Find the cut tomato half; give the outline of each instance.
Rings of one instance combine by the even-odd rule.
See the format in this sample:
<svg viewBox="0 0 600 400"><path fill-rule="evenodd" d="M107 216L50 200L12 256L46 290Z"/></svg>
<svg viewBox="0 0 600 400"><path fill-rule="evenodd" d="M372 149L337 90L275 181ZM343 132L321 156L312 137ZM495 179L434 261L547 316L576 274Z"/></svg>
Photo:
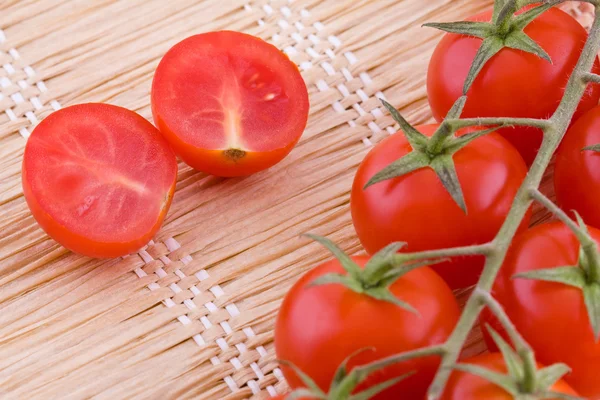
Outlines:
<svg viewBox="0 0 600 400"><path fill-rule="evenodd" d="M170 205L174 192L177 174L176 158L168 144L152 124L134 112L115 106L103 104L83 104L65 108L52 114L36 127L26 145L22 167L22 181L25 198L34 217L43 229L55 240L70 250L90 257L105 258L123 256L139 249L150 241L161 225Z"/></svg>
<svg viewBox="0 0 600 400"><path fill-rule="evenodd" d="M248 175L269 168L284 158L299 140L306 126L309 108L307 88L297 67L288 57L274 46L258 38L238 32L222 31L202 34L187 38L170 49L160 62L155 74L152 87L152 110L156 125L180 157L193 168L214 175L227 177Z"/></svg>

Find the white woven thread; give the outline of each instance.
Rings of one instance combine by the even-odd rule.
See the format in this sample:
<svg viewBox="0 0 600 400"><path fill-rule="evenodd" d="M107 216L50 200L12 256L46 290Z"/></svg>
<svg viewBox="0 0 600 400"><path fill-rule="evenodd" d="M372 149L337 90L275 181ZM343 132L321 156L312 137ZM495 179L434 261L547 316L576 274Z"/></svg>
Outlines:
<svg viewBox="0 0 600 400"><path fill-rule="evenodd" d="M26 101L30 101L36 111L43 107L38 97L33 97L27 100L23 96L19 91L10 96L16 105L21 104ZM4 88L11 86L13 82L10 77L15 74L16 70L11 61L1 66L9 76L0 79L0 85ZM24 114L33 128L40 122L34 112L29 111ZM17 49L11 48L8 52L14 62L22 58ZM32 78L37 74L31 66L27 65L22 69L29 78ZM13 110L8 109L4 111L10 121L15 121L18 119ZM19 132L24 138L29 138L31 131L26 127L20 127ZM48 90L44 82L40 80L35 84L42 93ZM25 80L20 80L15 83L23 90L28 88L29 84ZM58 101L53 100L49 103L54 110L58 110L62 107ZM3 30L0 28L0 44L6 42L6 36ZM0 100L3 98L0 93Z"/></svg>

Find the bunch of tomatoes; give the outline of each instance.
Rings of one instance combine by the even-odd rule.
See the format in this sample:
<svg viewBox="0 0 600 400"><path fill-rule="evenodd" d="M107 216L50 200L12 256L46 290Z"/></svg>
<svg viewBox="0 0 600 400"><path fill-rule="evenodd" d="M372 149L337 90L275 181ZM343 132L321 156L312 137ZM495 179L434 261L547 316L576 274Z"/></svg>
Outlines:
<svg viewBox="0 0 600 400"><path fill-rule="evenodd" d="M462 208L444 184L435 167L416 169L370 184L374 177L399 161L416 152L416 135L401 117L395 117L404 130L383 140L370 151L357 171L351 194L352 219L359 239L371 257L347 257L331 243L320 239L337 257L311 270L292 287L283 302L276 321L275 342L277 358L288 361L282 367L292 389L309 388L292 394L289 398L358 399L424 399L441 361L437 354L388 365L351 384L351 396L340 395L344 374L398 354L446 343L459 320L460 312L452 291L477 283L485 260L484 256L455 257L430 266L409 266L391 278L383 260L391 251L415 252L488 243L495 238L542 142L543 130L532 127L506 127L474 139L451 156L466 205ZM508 399L522 395L541 396L524 398L600 398L600 344L591 318L599 304L587 304L581 285L514 277L536 271L567 268L580 271L582 261L581 244L573 231L562 222L551 222L528 229L532 213L528 212L510 249L492 292L525 340L532 346L539 362L537 385L525 390L523 370L506 340L500 324L490 312L484 312L482 320L490 353L459 361L442 395L442 399ZM503 47L489 59L469 88L462 118L505 117L547 119L554 113L564 94L564 89L581 53L588 34L573 17L554 7L538 14L522 31L549 56L552 62L519 49ZM600 200L600 87L589 85L557 154L554 175L555 190L559 203L568 212L575 209L589 225L588 234L598 243L600 239ZM429 103L434 116L441 124L463 93L463 86L482 45L482 38L454 32L446 34L436 47L429 65L427 84ZM430 138L440 130L440 124L417 126L415 130ZM582 275L587 289L600 291L600 279ZM468 19L473 22L489 22L496 17L491 11ZM472 129L456 132L457 139L474 133ZM571 372L561 371L556 363L567 363ZM532 8L525 8L516 13L515 20ZM592 73L600 72L597 58ZM385 273L377 275L377 263Z"/></svg>
<svg viewBox="0 0 600 400"><path fill-rule="evenodd" d="M427 79L430 107L439 124L412 127L390 108L403 129L372 148L358 169L351 192L351 213L358 237L370 256L350 257L326 239L314 237L333 252L335 259L314 268L300 279L286 295L276 322L275 347L295 399L424 399L441 361L434 353L369 371L365 366L394 355L446 342L458 323L460 311L452 290L476 284L485 260L484 255L412 262L397 268L388 259L399 252L415 252L488 243L497 235L543 139L543 131L530 127L505 127L495 132L470 127L442 137L443 122L466 93L461 109L462 118L490 117L547 118L556 110L588 35L571 16L553 7L537 12L528 7L506 18L501 37L492 25L502 19L497 10L470 18L473 34L457 31L446 34L433 53ZM192 167L206 173L226 177L248 175L271 167L290 153L305 128L309 112L308 91L297 68L280 50L250 35L226 31L195 35L173 46L160 62L153 80L151 100L155 126L130 110L105 104L72 105L51 115L36 128L27 143L23 161L23 190L34 218L49 235L72 251L91 257L119 257L140 249L159 230L174 196L177 173L176 155ZM521 386L527 372L510 348L504 332L488 331L490 353L466 360L451 374L443 399L496 399L538 394L535 390L546 390L562 398L579 395L600 399L600 346L589 311L594 293L600 297L599 259L582 256L580 238L562 222L553 222L528 229L531 212L526 215L492 292L517 328L534 349L540 362L538 386ZM565 210L576 210L589 225L587 232L597 242L600 236L600 213L596 204L600 194L600 88L590 85L581 101L572 124L556 156L555 187L558 200ZM580 268L585 260L585 273L572 285L546 280L515 279L515 275L554 268ZM495 41L502 44L486 59L465 94L465 82L474 65L481 64L481 44ZM567 363L572 370L562 380L554 363ZM501 330L493 314L487 313L484 322ZM582 287L593 294L584 298ZM600 72L598 59L592 72Z"/></svg>

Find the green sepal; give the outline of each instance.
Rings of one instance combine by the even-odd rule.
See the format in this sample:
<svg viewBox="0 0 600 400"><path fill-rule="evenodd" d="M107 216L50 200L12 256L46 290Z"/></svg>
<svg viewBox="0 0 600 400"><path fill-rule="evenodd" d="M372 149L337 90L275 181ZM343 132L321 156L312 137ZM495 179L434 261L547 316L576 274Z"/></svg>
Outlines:
<svg viewBox="0 0 600 400"><path fill-rule="evenodd" d="M596 342L600 339L600 284L596 283L590 283L583 287L583 293L586 306Z"/></svg>
<svg viewBox="0 0 600 400"><path fill-rule="evenodd" d="M424 27L428 27L440 30L449 33L460 34L468 36L477 37L483 39L485 38L494 32L494 26L491 24L486 22L464 21L456 21L458 22L438 23L427 23L422 26Z"/></svg>
<svg viewBox="0 0 600 400"><path fill-rule="evenodd" d="M386 264L390 264L392 260L391 258L402 248L407 244L404 242L394 242L385 247L374 255L369 261L365 264L364 271L366 275L370 275L373 270L381 268L381 265Z"/></svg>
<svg viewBox="0 0 600 400"><path fill-rule="evenodd" d="M311 282L309 286L320 286L332 284L340 284L358 293L363 293L364 291L361 284L350 276L334 273L330 273L321 276L313 281Z"/></svg>
<svg viewBox="0 0 600 400"><path fill-rule="evenodd" d="M382 287L378 288L374 288L368 289L364 291L365 294L378 300L388 302L400 307L412 313L419 315L418 311L408 303L401 300L394 296L392 292L386 287Z"/></svg>
<svg viewBox="0 0 600 400"><path fill-rule="evenodd" d="M532 8L514 17L511 23L514 30L522 31L534 20L539 16L554 6L557 2L548 2Z"/></svg>
<svg viewBox="0 0 600 400"><path fill-rule="evenodd" d="M586 285L586 275L583 269L573 266L564 266L560 267L557 267L545 269L534 270L516 274L511 278L516 279L523 279L544 281L547 282L560 283L581 289Z"/></svg>
<svg viewBox="0 0 600 400"><path fill-rule="evenodd" d="M358 280L362 272L361 268L340 248L333 242L327 238L316 235L310 234L305 234L305 236L314 240L322 245L330 251L334 256L341 264L343 268L347 271L350 276Z"/></svg>
<svg viewBox="0 0 600 400"><path fill-rule="evenodd" d="M521 381L524 377L524 372L521 360L513 349L499 334L499 333L488 324L486 324L486 328L492 337L493 340L499 349L502 355L506 365L509 375L514 379Z"/></svg>
<svg viewBox="0 0 600 400"><path fill-rule="evenodd" d="M315 397L316 396L322 398L327 398L327 395L323 392L312 378L305 373L298 367L294 364L285 360L280 360L279 363L288 367L292 369L301 380L302 382L307 388L310 394L309 396Z"/></svg>
<svg viewBox="0 0 600 400"><path fill-rule="evenodd" d="M400 126L401 131L403 132L408 141L415 150L424 150L426 147L428 141L428 137L420 132L407 121L403 117L396 108L386 101L382 99L380 99L382 103L390 113L393 118Z"/></svg>
<svg viewBox="0 0 600 400"><path fill-rule="evenodd" d="M430 162L430 157L419 151L412 151L398 160L392 163L376 174L367 182L363 189L366 189L371 186L380 182L398 177L403 176L409 173L428 166Z"/></svg>
<svg viewBox="0 0 600 400"><path fill-rule="evenodd" d="M358 355L367 351L375 351L375 348L370 347L357 350L348 356L340 365L336 371L334 378L330 386L330 394L335 394L339 395L338 390L344 391L346 395L349 395L360 382L364 379L360 376L348 377L349 372L347 366L351 359L352 359ZM345 388L347 385L349 388Z"/></svg>
<svg viewBox="0 0 600 400"><path fill-rule="evenodd" d="M498 6L498 10L496 13L496 7L494 7L493 20L496 26L500 26L504 25L510 20L512 16L517 10L518 4L518 0L504 0L501 5Z"/></svg>
<svg viewBox="0 0 600 400"><path fill-rule="evenodd" d="M475 56L471 67L469 71L463 87L463 94L467 94L473 83L483 68L491 58L497 54L504 46L503 40L496 36L490 36L483 40L483 41Z"/></svg>
<svg viewBox="0 0 600 400"><path fill-rule="evenodd" d="M449 258L439 258L441 259L421 260L417 261L391 268L381 276L377 282L380 285L384 287L388 287L397 280L401 277L414 270L426 266L430 266L444 262L449 261Z"/></svg>
<svg viewBox="0 0 600 400"><path fill-rule="evenodd" d="M537 386L542 390L546 389L551 387L557 382L565 375L571 371L570 367L563 363L558 363L553 365L543 368L539 370L536 376Z"/></svg>
<svg viewBox="0 0 600 400"><path fill-rule="evenodd" d="M582 151L589 151L596 152L600 152L600 144L598 144L589 146L583 148Z"/></svg>
<svg viewBox="0 0 600 400"><path fill-rule="evenodd" d="M447 145L445 149L447 153L454 153L463 148L469 144L473 141L479 138L503 128L507 126L502 126L481 130L456 137L452 138Z"/></svg>
<svg viewBox="0 0 600 400"><path fill-rule="evenodd" d="M431 162L430 166L436 173L442 184L446 189L452 198L463 211L463 212L467 213L467 208L461 186L459 181L454 163L452 159L452 155L441 155L434 158Z"/></svg>
<svg viewBox="0 0 600 400"><path fill-rule="evenodd" d="M469 373L480 377L493 384L498 386L502 388L511 395L516 397L519 393L517 386L513 379L509 376L498 373L479 366L471 364L456 364L454 369Z"/></svg>
<svg viewBox="0 0 600 400"><path fill-rule="evenodd" d="M551 63L552 63L551 58L545 50L532 39L522 31L517 31L507 36L504 42L505 47L523 51L527 53L533 54Z"/></svg>
<svg viewBox="0 0 600 400"><path fill-rule="evenodd" d="M410 372L399 377L388 380L379 384L373 386L357 394L350 396L348 400L368 400L374 397L385 390L410 376L414 374L414 372Z"/></svg>

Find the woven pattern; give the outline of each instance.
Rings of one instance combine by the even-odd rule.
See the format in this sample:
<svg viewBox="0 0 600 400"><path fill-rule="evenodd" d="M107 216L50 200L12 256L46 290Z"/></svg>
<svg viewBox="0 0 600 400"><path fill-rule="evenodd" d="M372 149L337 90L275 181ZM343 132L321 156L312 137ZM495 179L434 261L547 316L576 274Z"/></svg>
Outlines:
<svg viewBox="0 0 600 400"><path fill-rule="evenodd" d="M181 0L177 2L130 0L126 2L74 0L60 1L27 1L0 4L0 147L0 386L10 398L61 398L67 393L74 398L136 398L265 399L287 388L274 360L273 321L282 296L301 273L329 256L319 246L297 236L308 231L329 236L352 254L360 250L349 220L348 197L354 171L369 147L397 129L377 98L384 98L400 108L413 123L429 122L424 81L427 62L439 33L418 27L427 20L455 20L482 10L490 3L473 0L251 0ZM201 30L236 29L262 37L281 48L301 69L311 96L310 121L302 140L285 161L268 171L243 180L225 180L198 173L181 163L175 199L165 225L154 240L140 252L117 261L90 260L70 253L46 237L29 214L20 189L20 165L25 139L38 121L60 106L90 101L104 101L124 106L150 117L148 94L153 71L163 53L176 42ZM466 351L472 354L483 350L479 334L473 335ZM588 8L567 6L585 23ZM547 217L538 211L537 220Z"/></svg>

